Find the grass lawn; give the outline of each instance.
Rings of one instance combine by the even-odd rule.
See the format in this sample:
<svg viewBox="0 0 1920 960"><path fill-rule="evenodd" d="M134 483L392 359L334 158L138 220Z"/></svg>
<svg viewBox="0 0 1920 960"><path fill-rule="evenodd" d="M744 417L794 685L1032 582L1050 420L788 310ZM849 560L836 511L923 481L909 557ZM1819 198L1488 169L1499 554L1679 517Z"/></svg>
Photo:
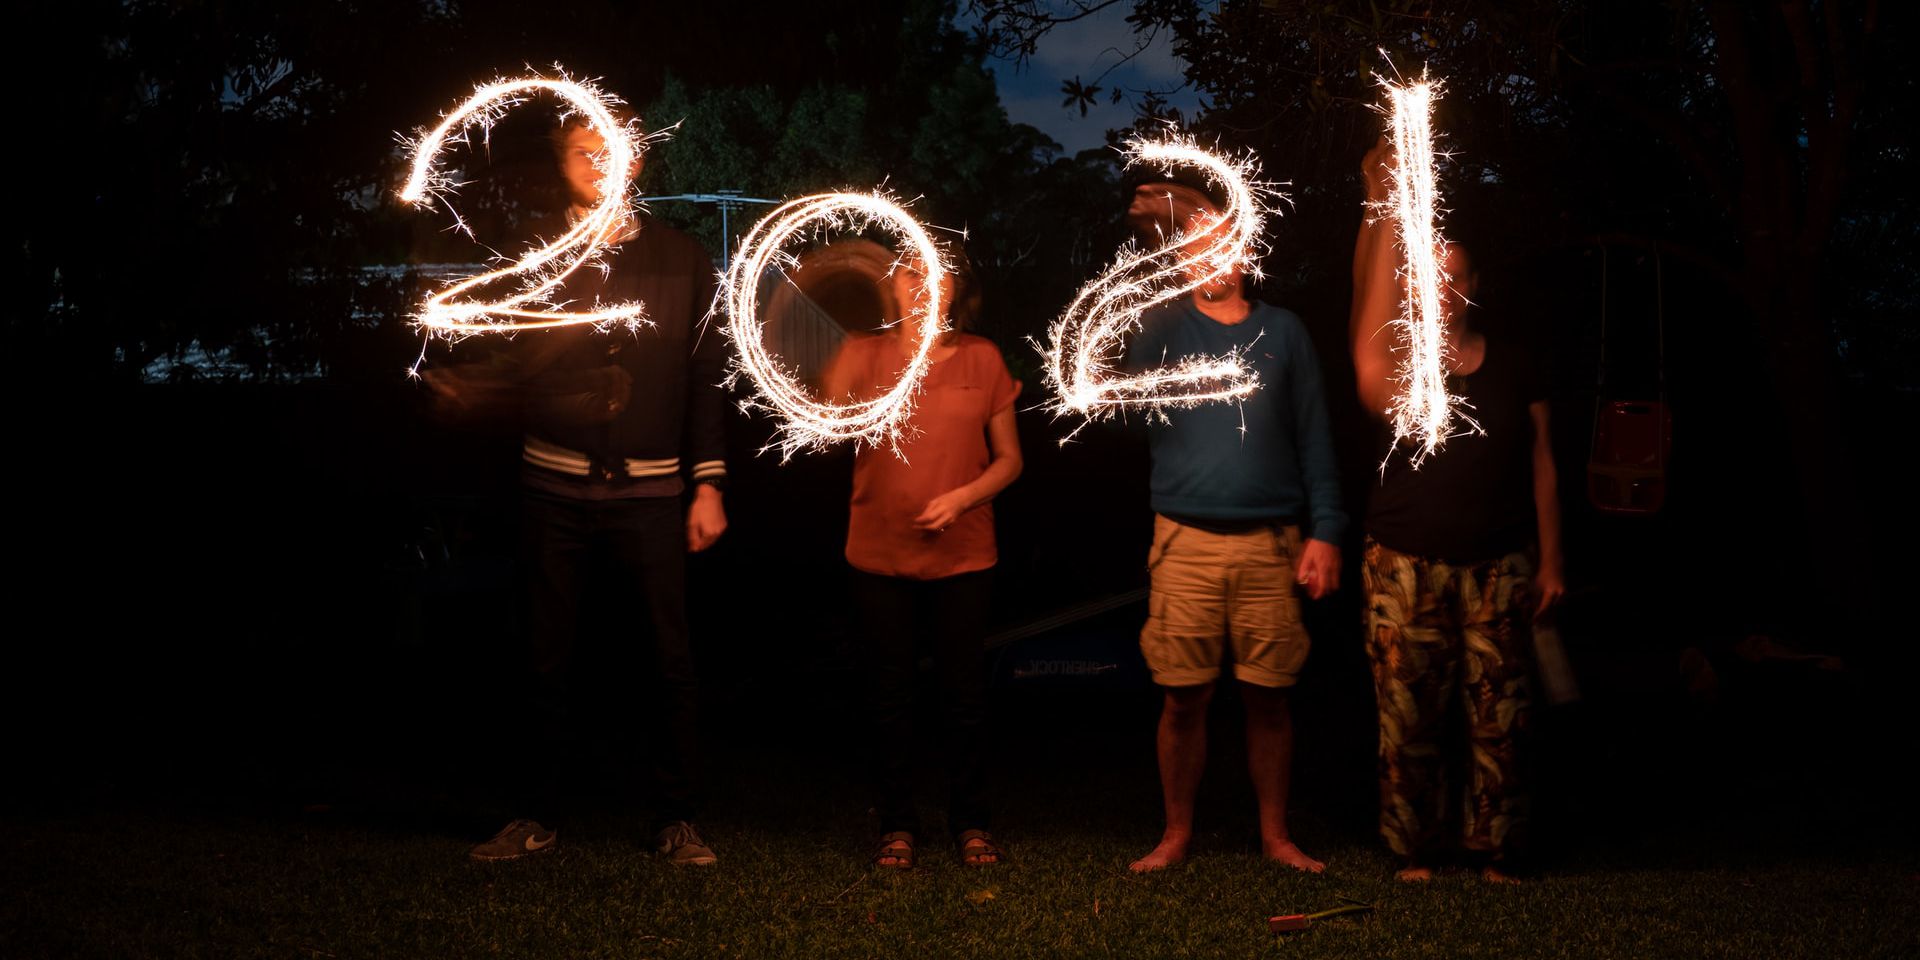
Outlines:
<svg viewBox="0 0 1920 960"><path fill-rule="evenodd" d="M575 824L557 851L522 862L481 866L465 861L466 836L337 817L98 814L20 821L6 831L0 861L8 895L0 908L0 953L7 957L1097 957L1920 957L1920 878L1901 856L1713 848L1674 852L1614 844L1591 845L1525 885L1497 888L1461 872L1418 886L1398 884L1389 858L1363 837L1336 835L1302 817L1301 844L1331 863L1324 875L1308 876L1261 862L1240 829L1206 834L1193 860L1158 875L1135 877L1124 866L1153 839L1150 819L1121 830L1109 813L1055 806L1047 820L1025 819L1002 831L1017 861L987 870L961 868L942 845L922 845L922 867L907 875L878 874L859 857L865 837L860 816L818 817L805 801L783 815L780 791L767 791L756 817L720 812L705 825L723 860L713 869L674 869L639 846L640 820L603 815ZM1277 937L1264 926L1267 916L1335 907L1341 895L1375 903L1379 912Z"/></svg>
<svg viewBox="0 0 1920 960"><path fill-rule="evenodd" d="M1293 821L1301 846L1330 863L1326 875L1309 876L1260 862L1254 841L1250 788L1232 761L1239 745L1222 729L1200 809L1201 836L1191 861L1156 876L1130 876L1126 864L1156 840L1158 812L1148 740L1118 736L1107 755L1009 749L1000 780L1000 833L1015 861L992 869L962 868L942 843L922 843L922 867L901 877L866 867L868 829L857 765L814 732L714 750L710 814L702 826L723 862L709 870L676 870L644 851L641 815L603 802L564 824L561 848L512 864L469 864L466 847L498 824L452 820L459 803L415 790L405 804L372 788L322 814L300 814L297 804L108 803L13 818L0 835L0 956L283 956L289 958L532 956L965 956L1200 956L1708 958L1920 956L1920 871L1888 805L1838 804L1856 816L1762 801L1718 815L1666 807L1653 821L1604 816L1637 790L1609 771L1580 789L1559 786L1556 821L1566 825L1543 875L1516 887L1489 886L1470 874L1444 874L1425 886L1394 882L1394 863L1371 837L1369 808L1336 791L1306 789ZM1341 896L1377 904L1377 912L1274 937L1266 918L1338 906ZM1087 727L1047 743L1097 743L1098 714L1082 714ZM407 784L444 782L426 767Z"/></svg>
<svg viewBox="0 0 1920 960"><path fill-rule="evenodd" d="M1920 957L1920 862L1891 744L1911 744L1879 719L1898 705L1865 696L1785 712L1765 697L1754 712L1707 723L1625 699L1580 723L1547 728L1536 809L1544 850L1541 873L1522 886L1492 886L1457 871L1420 886L1401 885L1373 833L1371 714L1365 698L1302 700L1292 822L1297 841L1330 868L1312 877L1260 861L1234 705L1218 701L1194 859L1159 875L1132 876L1125 867L1157 839L1160 815L1151 737L1159 703L1154 692L1009 694L997 710L996 828L1014 861L992 869L963 869L946 846L923 836L920 868L904 876L870 869L857 714L829 682L745 687L711 711L706 835L722 858L715 869L674 869L649 854L642 810L587 796L552 853L512 864L472 865L465 851L500 825L476 813L485 777L505 769L490 740L472 736L473 715L429 703L422 717L392 719L353 699L336 709L373 716L360 733L335 733L335 760L278 730L222 727L242 748L200 749L216 735L154 737L140 758L67 752L107 779L68 798L27 789L8 792L15 810L0 815L0 960L78 957L470 958L475 957L836 957L1821 958ZM1276 937L1267 917L1336 907L1344 896L1375 904L1378 912ZM580 780L604 785L607 769L639 767L621 747L598 748L602 770ZM23 762L46 783L59 777Z"/></svg>

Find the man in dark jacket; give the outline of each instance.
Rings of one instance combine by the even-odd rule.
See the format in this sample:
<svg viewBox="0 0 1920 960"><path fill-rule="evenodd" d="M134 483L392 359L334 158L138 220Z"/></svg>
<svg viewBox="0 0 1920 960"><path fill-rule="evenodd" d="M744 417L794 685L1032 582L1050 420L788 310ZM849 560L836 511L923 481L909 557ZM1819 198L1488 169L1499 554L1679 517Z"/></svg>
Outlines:
<svg viewBox="0 0 1920 960"><path fill-rule="evenodd" d="M652 712L654 847L675 864L711 865L717 858L694 827L697 687L690 654L685 595L686 552L706 550L724 531L724 347L721 337L702 323L716 289L713 262L693 238L637 214L618 227L600 269L581 268L553 300L576 309L595 303L644 302L646 323L634 331L576 326L522 333L489 365L488 382L510 384L524 420L522 554L537 714L525 725L527 757L549 756L559 739L584 583L596 577L594 563L610 563L612 579L633 594L616 600L616 637L651 636L651 687L635 690L633 709ZM599 201L601 135L574 116L555 130L554 141L576 221ZM511 860L553 848L558 834L538 819L516 819L470 853L475 861ZM549 818L557 797L550 765L532 760L514 763L518 811ZM470 390L456 375L428 378L443 399L459 403ZM683 514L683 496L690 482L694 491Z"/></svg>

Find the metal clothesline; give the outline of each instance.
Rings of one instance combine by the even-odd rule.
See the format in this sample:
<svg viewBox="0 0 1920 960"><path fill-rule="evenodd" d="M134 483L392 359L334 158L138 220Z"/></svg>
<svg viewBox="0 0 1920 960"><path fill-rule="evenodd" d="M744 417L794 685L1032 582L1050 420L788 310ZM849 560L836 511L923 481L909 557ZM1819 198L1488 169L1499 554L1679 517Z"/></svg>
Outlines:
<svg viewBox="0 0 1920 960"><path fill-rule="evenodd" d="M657 201L679 201L717 205L722 215L722 236L723 252L720 266L723 271L730 265L730 238L729 215L733 210L744 209L745 204L776 204L782 201L770 199L742 196L739 190L722 190L711 193L697 193L640 197L637 202L643 203Z"/></svg>

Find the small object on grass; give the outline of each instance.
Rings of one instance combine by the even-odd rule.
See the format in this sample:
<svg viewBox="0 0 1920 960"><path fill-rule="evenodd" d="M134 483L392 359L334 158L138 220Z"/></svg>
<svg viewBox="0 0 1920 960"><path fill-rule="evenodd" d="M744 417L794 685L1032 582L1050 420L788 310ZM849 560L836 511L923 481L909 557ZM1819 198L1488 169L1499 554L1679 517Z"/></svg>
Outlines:
<svg viewBox="0 0 1920 960"><path fill-rule="evenodd" d="M1339 916L1372 912L1375 907L1366 903L1342 896L1338 899L1345 901L1346 905L1312 913L1275 916L1268 919L1269 930L1275 934L1309 929L1316 921Z"/></svg>
<svg viewBox="0 0 1920 960"><path fill-rule="evenodd" d="M997 900L997 886L973 891L967 895L966 899L975 906L981 906L990 901Z"/></svg>

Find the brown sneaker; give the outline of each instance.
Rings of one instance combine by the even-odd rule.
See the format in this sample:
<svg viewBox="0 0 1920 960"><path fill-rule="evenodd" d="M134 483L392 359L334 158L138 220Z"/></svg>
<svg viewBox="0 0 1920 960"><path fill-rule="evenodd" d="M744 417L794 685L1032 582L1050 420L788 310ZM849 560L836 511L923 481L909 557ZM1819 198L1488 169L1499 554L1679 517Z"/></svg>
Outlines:
<svg viewBox="0 0 1920 960"><path fill-rule="evenodd" d="M675 821L659 832L655 838L656 851L676 866L709 866L717 863L717 857L711 848L705 844L693 824L687 821Z"/></svg>
<svg viewBox="0 0 1920 960"><path fill-rule="evenodd" d="M557 831L548 830L537 822L529 820L516 820L509 823L491 839L472 848L468 856L475 861L488 862L518 859L553 849L557 844Z"/></svg>

